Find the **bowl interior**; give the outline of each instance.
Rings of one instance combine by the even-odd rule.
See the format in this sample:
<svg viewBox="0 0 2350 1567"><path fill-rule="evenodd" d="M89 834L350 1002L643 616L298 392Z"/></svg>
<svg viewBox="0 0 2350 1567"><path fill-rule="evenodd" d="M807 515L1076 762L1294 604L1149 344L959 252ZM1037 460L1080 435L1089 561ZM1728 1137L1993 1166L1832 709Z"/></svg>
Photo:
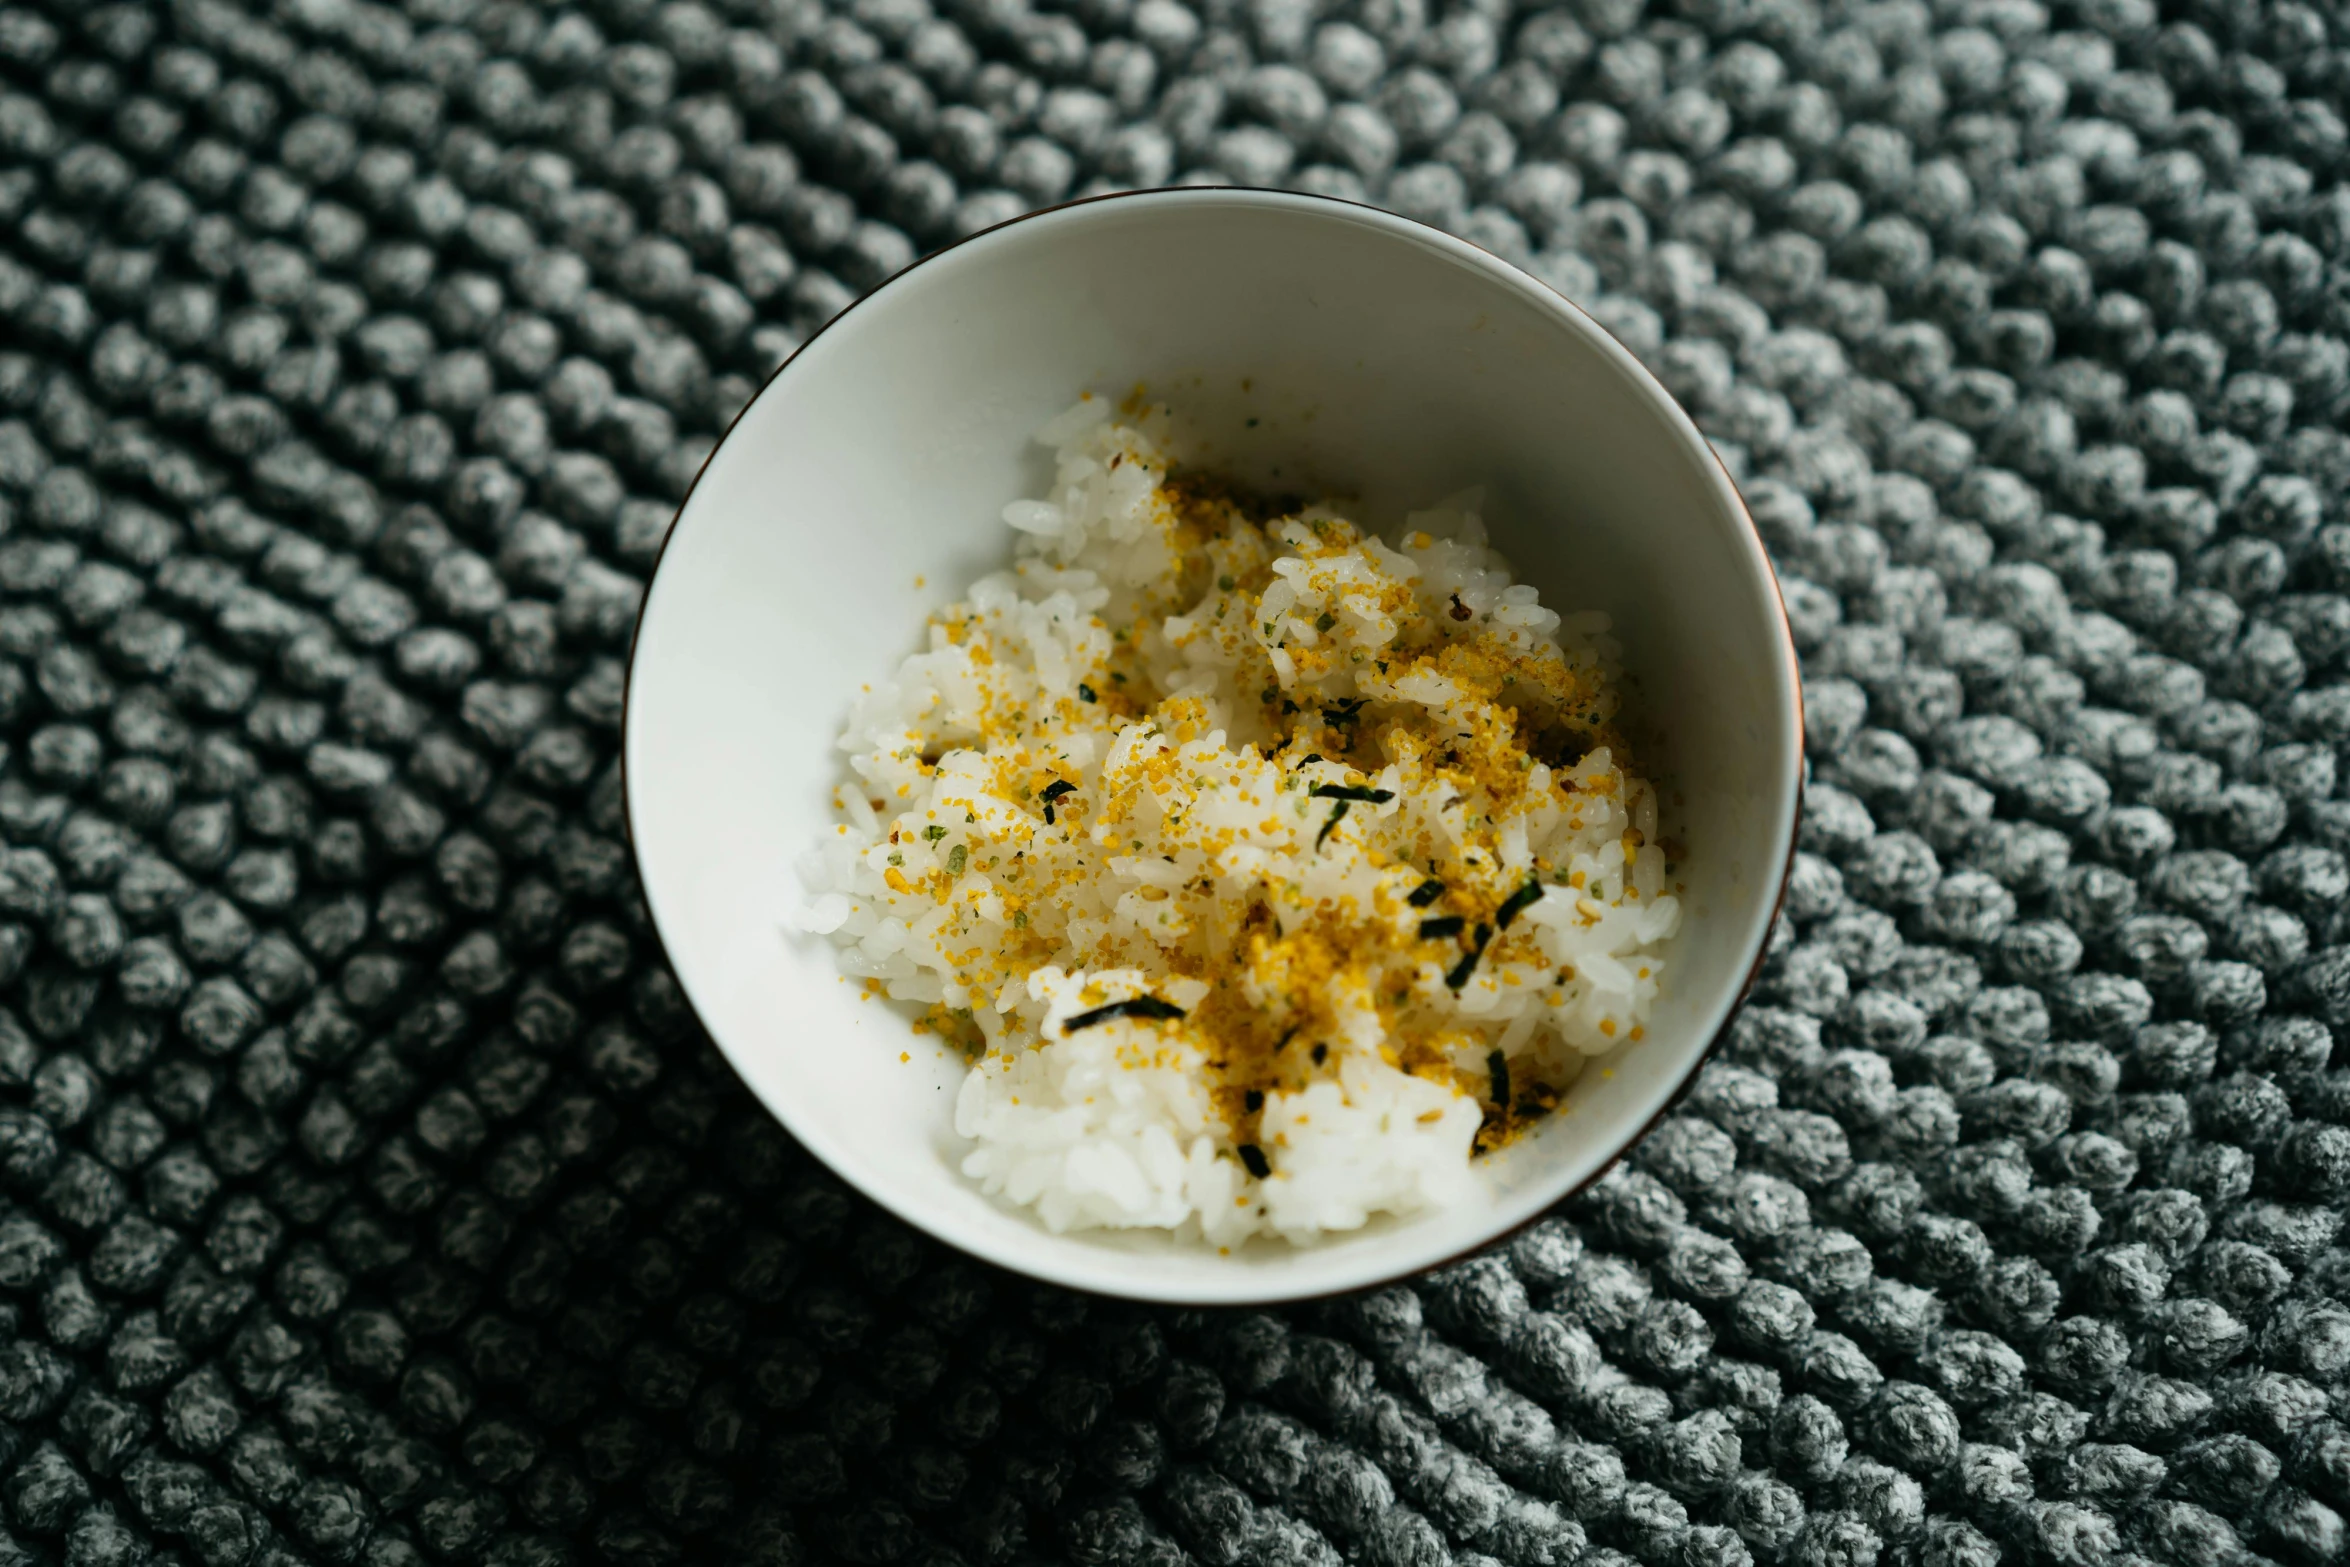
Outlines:
<svg viewBox="0 0 2350 1567"><path fill-rule="evenodd" d="M625 753L631 828L651 909L683 986L722 1049L787 1126L838 1172L908 1220L991 1261L1081 1288L1167 1301L1258 1301L1342 1290L1434 1264L1524 1221L1600 1170L1671 1101L1732 1009L1767 934L1793 832L1801 738L1792 657L1774 584L1731 486L1684 418L1605 333L1532 281L1453 239L1369 210L1265 193L1200 190L1082 203L987 233L903 274L824 330L756 399L718 450L686 503L652 583L632 660ZM1051 1235L1024 1213L990 1202L960 1175L950 1108L962 1061L840 976L830 943L782 928L802 894L793 863L834 822L827 803L842 772L834 743L855 694L917 648L924 617L1010 555L1001 506L1040 487L1050 469L1029 435L1084 389L1121 396L1139 385L1179 409L1190 459L1294 492L1353 495L1374 525L1476 483L1497 543L1549 605L1608 610L1626 647L1633 729L1686 848L1687 917L1648 1037L1587 1073L1543 1131L1486 1161L1482 1195L1461 1208L1376 1225L1309 1249L1260 1242L1230 1255L1145 1234Z"/></svg>

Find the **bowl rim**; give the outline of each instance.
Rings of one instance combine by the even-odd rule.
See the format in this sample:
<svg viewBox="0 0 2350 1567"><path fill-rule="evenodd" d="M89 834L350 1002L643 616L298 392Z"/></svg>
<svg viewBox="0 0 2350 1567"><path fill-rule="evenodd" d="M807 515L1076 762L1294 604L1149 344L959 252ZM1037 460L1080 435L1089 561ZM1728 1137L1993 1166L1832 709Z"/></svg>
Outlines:
<svg viewBox="0 0 2350 1567"><path fill-rule="evenodd" d="M1783 912L1796 856L1810 775L1805 756L1805 696L1790 616L1764 541L1736 479L1683 406L1608 329L1580 305L1520 266L1431 224L1348 198L1251 185L1146 187L1077 197L1024 212L951 240L898 270L825 320L769 372L705 453L675 508L645 580L625 660L619 753L623 833L649 925L691 1017L750 1094L802 1149L859 1196L938 1243L991 1267L1085 1295L1165 1306L1251 1307L1324 1300L1393 1285L1451 1265L1522 1234L1604 1179L1679 1106L1734 1029L1771 954L1768 933ZM756 1089L734 1064L733 1053L709 1023L671 954L672 943L652 899L638 827L630 761L642 631L659 574L692 499L719 453L751 410L824 333L922 268L1001 231L1079 208L1115 203L1208 204L1237 199L1243 204L1345 214L1357 223L1401 233L1531 298L1538 306L1577 317L1598 350L1653 391L1665 421L1718 468L1735 516L1770 588L1791 702L1792 809L1763 939L1716 1027L1652 1115L1625 1135L1588 1175L1563 1187L1532 1213L1511 1222L1478 1227L1456 1245L1398 1266L1381 1263L1337 1284L1243 1292L1192 1292L1175 1285L1114 1289L1056 1268L1048 1261L1009 1254L940 1229L919 1209L897 1204L869 1190L803 1135L793 1116ZM1069 1238L1039 1229L1050 1242Z"/></svg>

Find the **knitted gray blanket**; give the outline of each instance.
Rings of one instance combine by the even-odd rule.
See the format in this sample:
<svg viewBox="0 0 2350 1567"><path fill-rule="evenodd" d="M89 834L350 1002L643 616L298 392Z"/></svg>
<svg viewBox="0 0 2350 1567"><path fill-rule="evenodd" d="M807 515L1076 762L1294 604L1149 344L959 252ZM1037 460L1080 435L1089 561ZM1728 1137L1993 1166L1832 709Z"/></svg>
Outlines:
<svg viewBox="0 0 2350 1567"><path fill-rule="evenodd" d="M2349 728L2350 14L2241 0L1568 0L1065 0L588 0L584 10L506 0L45 0L0 16L0 1567L1122 1563L1798 1567L2327 1563L2345 1552L2350 1400L2350 1074L2328 1070L2350 1007L2350 803L2336 783ZM627 633L674 503L723 423L803 334L929 246L1070 193L1181 179L1289 185L1374 200L1469 236L1582 300L1681 395L1741 478L1778 561L1807 668L1813 786L1795 883L1759 998L1681 1112L1598 1190L1496 1252L1408 1286L1291 1312L1161 1312L1078 1299L984 1271L877 1215L789 1144L698 1036L648 932L622 840L614 757Z"/></svg>

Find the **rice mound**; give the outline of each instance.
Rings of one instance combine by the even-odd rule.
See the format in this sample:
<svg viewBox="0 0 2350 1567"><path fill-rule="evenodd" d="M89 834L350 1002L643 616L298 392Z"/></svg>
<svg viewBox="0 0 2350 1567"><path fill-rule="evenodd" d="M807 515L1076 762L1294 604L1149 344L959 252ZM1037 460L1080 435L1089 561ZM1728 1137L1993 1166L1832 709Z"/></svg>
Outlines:
<svg viewBox="0 0 2350 1567"><path fill-rule="evenodd" d="M1299 1242L1458 1199L1470 1189L1472 1153L1507 1140L1552 1108L1585 1060L1640 1039L1679 917L1652 787L1626 770L1607 617L1548 610L1487 545L1474 492L1412 515L1392 548L1324 505L1269 509L1169 467L1166 412L1086 398L1038 434L1058 457L1050 492L1004 509L1018 540L1014 562L931 619L927 648L866 694L839 741L853 775L835 797L842 821L801 866L811 897L798 925L836 940L844 968L964 1043L974 1059L954 1106L967 1175L1053 1228L1164 1228L1226 1248L1261 1233Z"/></svg>

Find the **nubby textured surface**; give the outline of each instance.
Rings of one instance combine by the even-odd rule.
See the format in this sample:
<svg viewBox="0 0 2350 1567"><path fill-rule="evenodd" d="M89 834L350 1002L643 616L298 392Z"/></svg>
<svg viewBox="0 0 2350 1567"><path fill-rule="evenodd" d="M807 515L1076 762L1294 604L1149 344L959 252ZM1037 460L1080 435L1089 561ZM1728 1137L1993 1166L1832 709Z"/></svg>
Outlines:
<svg viewBox="0 0 2350 1567"><path fill-rule="evenodd" d="M230 1567L854 1562L1901 1567L2315 1567L2343 1556L2350 1494L2350 1076L2332 1065L2350 1010L2349 734L2350 488L2350 15L2253 0L1658 0L1455 0L1069 0L605 0L577 10L485 0L134 0L0 8L0 1565ZM1686 401L1742 480L1778 563L1806 667L1813 782L1793 888L1756 1003L1681 1110L1609 1182L1509 1245L1424 1281L1294 1311L1195 1314L1090 1302L987 1273L881 1217L793 1149L699 1036L641 914L622 837L615 749L627 633L673 506L724 422L804 333L924 250L1036 204L1107 186L1225 179L1357 195L1462 232L1582 300Z"/></svg>

